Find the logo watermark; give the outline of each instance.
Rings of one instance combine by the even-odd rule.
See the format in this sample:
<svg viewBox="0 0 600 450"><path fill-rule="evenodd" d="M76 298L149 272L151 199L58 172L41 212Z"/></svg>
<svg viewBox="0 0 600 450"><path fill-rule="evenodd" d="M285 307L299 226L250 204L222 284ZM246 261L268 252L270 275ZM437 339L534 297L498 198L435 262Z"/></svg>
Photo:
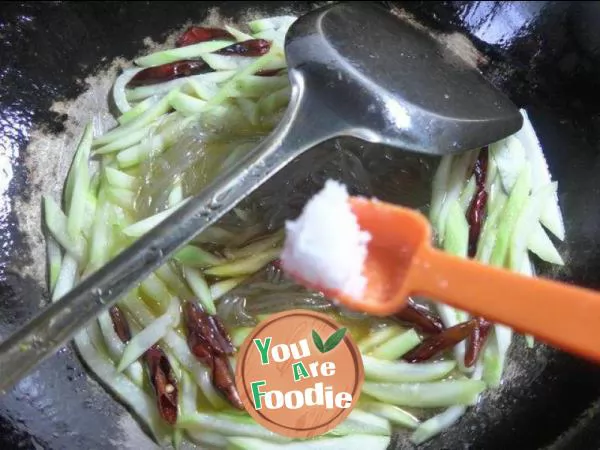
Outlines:
<svg viewBox="0 0 600 450"><path fill-rule="evenodd" d="M346 329L339 326L330 316L305 310L294 310L274 315L259 324L247 338L240 350L236 371L236 383L247 412L259 423L271 431L293 438L308 438L323 434L333 429L348 416L358 401L364 376L361 354Z"/></svg>

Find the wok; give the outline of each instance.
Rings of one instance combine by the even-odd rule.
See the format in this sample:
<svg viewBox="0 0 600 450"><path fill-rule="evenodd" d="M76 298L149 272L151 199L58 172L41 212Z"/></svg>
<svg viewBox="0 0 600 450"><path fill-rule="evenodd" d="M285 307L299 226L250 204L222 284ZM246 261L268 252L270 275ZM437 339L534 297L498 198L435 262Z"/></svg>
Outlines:
<svg viewBox="0 0 600 450"><path fill-rule="evenodd" d="M69 156L61 145L70 141L93 111L68 109L69 102L88 89L86 78L108 68L117 56L129 60L144 49L145 37L160 42L189 21L202 22L218 5L221 16L239 18L251 11L273 15L288 11L302 13L314 5L302 2L138 2L124 3L104 2L1 3L0 9L0 339L32 316L47 299L44 285L44 249L40 232L40 191L48 192L49 181L61 181ZM389 7L441 32L495 84L528 111L548 157L552 173L559 182L559 195L566 221L567 241L561 249L568 262L567 267L543 274L592 288L600 287L600 211L596 197L600 192L600 108L600 27L600 3L591 2L383 2ZM534 350L526 350L519 340L513 346L506 379L499 391L491 392L456 425L421 447L429 449L485 448L554 449L600 449L600 367L538 344ZM88 374L70 347L66 347L0 399L0 448L99 449L150 448L150 443L131 416ZM88 94L88 107L106 103L105 92ZM399 436L392 443L393 448L413 448Z"/></svg>

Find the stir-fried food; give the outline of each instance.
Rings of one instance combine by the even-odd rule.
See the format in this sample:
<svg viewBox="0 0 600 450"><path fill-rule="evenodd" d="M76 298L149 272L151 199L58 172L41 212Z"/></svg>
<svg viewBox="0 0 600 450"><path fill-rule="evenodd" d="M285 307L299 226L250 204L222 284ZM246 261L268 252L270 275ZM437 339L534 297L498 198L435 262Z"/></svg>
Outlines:
<svg viewBox="0 0 600 450"><path fill-rule="evenodd" d="M331 314L347 328L362 351L366 380L358 406L340 426L320 438L302 443L303 448L386 448L393 430L408 429L414 442L423 442L455 423L486 389L498 387L514 333L509 329L427 299L411 299L404 310L390 318L369 317L339 309L319 292L307 291L282 275L279 260L284 233L282 226L291 212L279 207L293 200L283 195L266 198L256 194L198 237L74 338L83 361L152 432L157 442L179 444L183 437L204 447L263 448L294 446L289 440L263 429L245 413L234 383L236 351L252 328L267 315L288 309L307 308ZM94 137L91 125L86 126L64 186L62 201L45 196L44 203L50 289L55 300L163 220L264 138L280 120L291 95L283 46L286 32L295 18L286 16L261 19L248 23L245 31L229 26L221 28L191 27L178 38L175 47L140 57L116 79L112 92L117 126ZM436 234L436 244L445 251L534 276L531 252L549 263L564 264L548 233L564 240L564 229L555 189L541 147L524 110L525 125L517 134L488 147L441 159L433 180L429 216ZM367 177L370 170L342 147L329 156L333 166L326 177ZM310 179L322 188L316 163Z"/></svg>

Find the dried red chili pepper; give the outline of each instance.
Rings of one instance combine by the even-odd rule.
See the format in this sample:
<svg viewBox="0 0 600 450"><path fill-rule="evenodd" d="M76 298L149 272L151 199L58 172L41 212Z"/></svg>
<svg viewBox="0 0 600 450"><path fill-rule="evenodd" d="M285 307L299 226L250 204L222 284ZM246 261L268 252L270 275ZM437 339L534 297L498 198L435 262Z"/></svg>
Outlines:
<svg viewBox="0 0 600 450"><path fill-rule="evenodd" d="M444 330L444 326L441 320L434 314L426 308L421 307L409 299L404 309L397 313L393 316L402 322L406 322L416 327L420 331L425 333L434 334L440 333Z"/></svg>
<svg viewBox="0 0 600 450"><path fill-rule="evenodd" d="M160 415L168 423L172 425L176 422L178 413L177 402L178 393L177 384L167 357L158 345L154 345L144 353L144 359L155 394ZM115 331L123 343L127 343L131 338L131 334L128 322L118 306L112 306L109 311Z"/></svg>
<svg viewBox="0 0 600 450"><path fill-rule="evenodd" d="M482 350L491 329L492 323L482 317L477 317L477 324L467 341L467 345L464 362L466 367L470 367L474 365L478 358Z"/></svg>
<svg viewBox="0 0 600 450"><path fill-rule="evenodd" d="M235 385L233 372L226 356L234 353L234 347L222 322L218 317L210 315L200 309L198 305L187 301L184 305L184 317L186 326L188 346L197 359L211 369L213 384L219 391L223 393L233 406L239 409L244 409Z"/></svg>
<svg viewBox="0 0 600 450"><path fill-rule="evenodd" d="M131 338L131 332L127 321L119 307L115 305L111 307L109 311L112 321L115 332L123 343L127 343Z"/></svg>
<svg viewBox="0 0 600 450"><path fill-rule="evenodd" d="M469 206L467 213L467 220L469 224L469 244L468 251L469 257L475 257L478 241L480 236L483 219L487 202L487 193L485 188L485 184L487 172L488 160L488 151L486 146L479 154L473 170L473 174L475 178L476 188L476 192Z"/></svg>
<svg viewBox="0 0 600 450"><path fill-rule="evenodd" d="M147 68L139 72L127 84L127 88L145 85L149 85L163 82L182 77L198 74L213 72L212 68L202 60L184 60Z"/></svg>
<svg viewBox="0 0 600 450"><path fill-rule="evenodd" d="M485 188L486 176L487 176L489 156L488 148L486 147L481 150L479 154L473 170L476 186L476 191L467 211L467 221L469 225L469 239L468 256L471 258L475 257L486 207L488 195ZM467 342L467 346L466 350L464 363L466 367L471 367L477 360L489 333L492 324L482 317L478 317L476 325Z"/></svg>
<svg viewBox="0 0 600 450"><path fill-rule="evenodd" d="M230 40L236 41L235 37L225 30L219 28L199 27L190 27L180 36L176 42L176 47L181 47L203 42L219 39Z"/></svg>
<svg viewBox="0 0 600 450"><path fill-rule="evenodd" d="M442 352L453 347L471 334L475 328L477 323L475 319L470 320L459 324L447 329L440 333L427 338L418 346L404 355L403 359L408 362L415 363L425 361L430 359Z"/></svg>
<svg viewBox="0 0 600 450"><path fill-rule="evenodd" d="M215 53L223 55L233 55L253 57L265 55L269 51L271 44L270 42L262 39L254 39L232 44L217 51Z"/></svg>
<svg viewBox="0 0 600 450"><path fill-rule="evenodd" d="M186 302L184 305L186 326L195 341L206 343L215 353L220 354L230 355L234 353L234 347L226 330L219 317L210 315L200 309L200 307L192 302Z"/></svg>
<svg viewBox="0 0 600 450"><path fill-rule="evenodd" d="M163 351L158 345L154 345L144 353L144 357L148 370L149 375L155 394L159 411L162 418L169 424L173 425L177 422L178 408L178 394L177 383L175 379L168 359Z"/></svg>
<svg viewBox="0 0 600 450"><path fill-rule="evenodd" d="M224 393L234 407L241 410L244 410L244 406L241 400L234 381L233 372L226 356L224 355L219 355L214 358L214 364L212 372L212 380L213 384L219 391Z"/></svg>

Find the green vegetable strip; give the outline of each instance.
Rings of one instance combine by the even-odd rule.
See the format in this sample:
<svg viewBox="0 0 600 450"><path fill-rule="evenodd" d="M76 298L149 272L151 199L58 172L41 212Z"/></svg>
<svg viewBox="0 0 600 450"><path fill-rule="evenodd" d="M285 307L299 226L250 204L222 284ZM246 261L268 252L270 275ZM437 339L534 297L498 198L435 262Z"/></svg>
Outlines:
<svg viewBox="0 0 600 450"><path fill-rule="evenodd" d="M215 71L221 71L228 70L237 71L246 67L247 67L258 59L258 57L248 57L240 58L239 56L227 55L212 54L208 54L203 57L204 61Z"/></svg>
<svg viewBox="0 0 600 450"><path fill-rule="evenodd" d="M359 403L359 409L372 413L388 420L394 424L413 429L417 428L419 425L419 421L416 417L404 410L396 406L381 402L369 400L363 400L362 397Z"/></svg>
<svg viewBox="0 0 600 450"><path fill-rule="evenodd" d="M255 223L257 224L249 225L240 232L235 235L228 241L228 245L234 247L240 246L248 242L258 236L264 233L264 226L260 223Z"/></svg>
<svg viewBox="0 0 600 450"><path fill-rule="evenodd" d="M78 147L76 153L70 175L73 179L72 184L72 190L70 200L67 202L69 207L67 210L68 214L67 229L69 234L74 241L80 239L85 214L86 194L88 192L90 180L88 166L88 161L93 135L92 125L88 124L85 129Z"/></svg>
<svg viewBox="0 0 600 450"><path fill-rule="evenodd" d="M98 200L98 204L92 230L92 238L90 242L89 260L85 272L90 273L102 266L108 259L108 252L110 232L108 226L109 211L110 205L107 200L104 189L101 187Z"/></svg>
<svg viewBox="0 0 600 450"><path fill-rule="evenodd" d="M478 150L464 153L454 157L451 170L449 177L446 194L441 206L436 228L438 229L438 244L441 245L445 236L445 229L447 222L447 216L450 208L459 197L462 191L464 186L467 182L467 173L478 153Z"/></svg>
<svg viewBox="0 0 600 450"><path fill-rule="evenodd" d="M254 329L251 327L241 327L235 329L231 332L231 336L232 342L235 347L239 348L252 331Z"/></svg>
<svg viewBox="0 0 600 450"><path fill-rule="evenodd" d="M109 201L128 211L134 211L135 193L127 189L118 188L114 187L106 188L106 194Z"/></svg>
<svg viewBox="0 0 600 450"><path fill-rule="evenodd" d="M501 221L498 227L498 232L494 249L491 256L490 263L495 266L503 267L508 251L510 239L513 232L518 216L526 201L531 187L531 171L528 163L522 169L505 206L503 210Z"/></svg>
<svg viewBox="0 0 600 450"><path fill-rule="evenodd" d="M359 349L363 355L368 353L374 348L395 337L400 335L402 333L402 329L396 326L389 326L369 333L369 335L358 342L357 345Z"/></svg>
<svg viewBox="0 0 600 450"><path fill-rule="evenodd" d="M185 370L179 362L175 355L171 352L170 351L166 351L165 353L170 364L175 378L177 379L181 379L183 371ZM171 330L167 331L171 333ZM178 307L179 309L179 305L178 303Z"/></svg>
<svg viewBox="0 0 600 450"><path fill-rule="evenodd" d="M238 249L225 249L224 252L228 259L238 259L264 252L281 243L285 236L283 229L275 233Z"/></svg>
<svg viewBox="0 0 600 450"><path fill-rule="evenodd" d="M94 220L97 206L97 198L94 194L92 190L88 190L85 194L85 202L83 218L82 223L82 233L86 240L89 242L94 224Z"/></svg>
<svg viewBox="0 0 600 450"><path fill-rule="evenodd" d="M70 254L79 261L83 258L83 238L80 236L74 239L68 232L68 219L62 211L57 203L49 196L43 196L44 204L46 226L52 237Z"/></svg>
<svg viewBox="0 0 600 450"><path fill-rule="evenodd" d="M198 244L202 244L211 243L224 245L230 242L236 234L223 228L213 225L207 229L199 235L194 238L193 242Z"/></svg>
<svg viewBox="0 0 600 450"><path fill-rule="evenodd" d="M288 105L291 93L291 87L286 87L261 98L258 102L258 106L259 114L265 115L269 115L274 113L280 109Z"/></svg>
<svg viewBox="0 0 600 450"><path fill-rule="evenodd" d="M509 260L508 267L514 271L520 271L525 257L527 254L527 242L536 224L539 224L540 216L543 208L551 197L556 193L557 183L550 183L533 193L523 207L520 214L515 223L511 244L509 250Z"/></svg>
<svg viewBox="0 0 600 450"><path fill-rule="evenodd" d="M196 411L197 407L197 386L193 381L190 374L185 370L183 370L181 376L180 385L181 389L181 393L179 397L179 406L181 414L184 415L192 414Z"/></svg>
<svg viewBox="0 0 600 450"><path fill-rule="evenodd" d="M113 362L118 362L120 359L125 348L125 344L121 340L115 332L111 317L109 311L103 311L98 317L98 323L103 334L107 352Z"/></svg>
<svg viewBox="0 0 600 450"><path fill-rule="evenodd" d="M458 405L449 408L445 411L431 418L420 425L411 436L411 440L414 444L418 445L428 440L442 431L455 424L466 411L466 407Z"/></svg>
<svg viewBox="0 0 600 450"><path fill-rule="evenodd" d="M496 243L496 239L498 224L501 218L508 198L504 196L500 196L494 204L492 209L483 225L476 254L476 259L484 263L489 263L494 248Z"/></svg>
<svg viewBox="0 0 600 450"><path fill-rule="evenodd" d="M127 84L132 80L134 76L142 70L141 68L125 69L122 74L118 76L113 86L112 92L115 105L120 113L125 113L131 110L131 106L127 100L125 93L125 89Z"/></svg>
<svg viewBox="0 0 600 450"><path fill-rule="evenodd" d="M375 348L371 355L375 358L383 360L396 360L415 347L422 341L414 329L411 329L391 339Z"/></svg>
<svg viewBox="0 0 600 450"><path fill-rule="evenodd" d="M336 450L340 449L349 450L385 450L389 447L390 441L390 437L367 435L353 434L355 435L335 438L322 438L284 444L279 443L275 444L256 438L246 437L232 437L228 438L229 445L227 450Z"/></svg>
<svg viewBox="0 0 600 450"><path fill-rule="evenodd" d="M172 263L165 264L155 271L155 274L167 285L168 289L174 293L183 300L190 300L194 298L194 295L188 287L183 279L176 270L172 267Z"/></svg>
<svg viewBox="0 0 600 450"><path fill-rule="evenodd" d="M217 95L211 98L208 102L208 106L213 106L220 105L225 99L229 97L231 92L235 90L237 81L247 76L252 75L264 69L269 64L277 58L283 56L278 53L272 51L260 57L255 61L237 73L227 82L223 86Z"/></svg>
<svg viewBox="0 0 600 450"><path fill-rule="evenodd" d="M176 326L180 320L180 305L178 299L172 298L171 303L166 313L147 326L139 333L132 337L128 344L127 344L117 367L117 372L122 372L140 357L151 347L164 337L170 329Z"/></svg>
<svg viewBox="0 0 600 450"><path fill-rule="evenodd" d="M254 39L253 38L253 36L243 32L240 30L234 27L227 25L224 26L225 30L229 32L231 35L235 37L238 42L241 42Z"/></svg>
<svg viewBox="0 0 600 450"><path fill-rule="evenodd" d="M278 16L267 18L263 18L254 20L248 23L248 26L253 33L257 33L262 31L281 28L286 29L294 22L297 20L297 17L289 15L287 16Z"/></svg>
<svg viewBox="0 0 600 450"><path fill-rule="evenodd" d="M210 290L213 301L217 300L243 282L247 277L241 276L227 279L215 283L210 286Z"/></svg>
<svg viewBox="0 0 600 450"><path fill-rule="evenodd" d="M486 383L491 387L499 387L504 369L507 354L509 346L512 340L512 330L504 325L495 325L492 337L492 342L488 342L484 355L483 361L484 365L483 378Z"/></svg>
<svg viewBox="0 0 600 450"><path fill-rule="evenodd" d="M437 217L437 240L446 252L465 258L467 255L469 239L469 227L464 212L459 203L458 194L464 182L458 177L467 172L465 166L469 164L472 156L467 155L452 159L448 156L444 158L434 178L434 198L432 202L436 201ZM449 328L468 318L467 313L438 302L436 306L444 325ZM464 359L466 347L464 342L459 342L454 348L454 356L458 363L459 369L464 372L469 372L464 364ZM451 171L453 165L457 167L458 176ZM449 192L448 197L444 198L445 192Z"/></svg>
<svg viewBox="0 0 600 450"><path fill-rule="evenodd" d="M45 237L46 241L47 256L48 276L48 280L50 288L51 293L54 289L61 269L62 261L62 252L60 247L57 241L52 237L52 236L48 235Z"/></svg>
<svg viewBox="0 0 600 450"><path fill-rule="evenodd" d="M338 436L360 434L364 434L388 436L391 435L391 428L388 420L380 416L355 408L343 422L327 434Z"/></svg>
<svg viewBox="0 0 600 450"><path fill-rule="evenodd" d="M119 168L126 169L137 165L146 159L150 154L154 154L163 151L166 145L162 136L158 135L156 136L152 136L136 145L128 148L118 153L117 160Z"/></svg>
<svg viewBox="0 0 600 450"><path fill-rule="evenodd" d="M190 83L195 82L202 84L210 84L221 83L232 77L235 73L235 71L229 70L227 71L222 71L179 78L166 82L147 86L143 86L128 90L126 94L129 101L135 101L163 95L177 88L180 88Z"/></svg>
<svg viewBox="0 0 600 450"><path fill-rule="evenodd" d="M244 116L248 121L248 122L254 126L258 126L260 121L259 113L257 104L251 100L241 97L235 99L238 106L242 112Z"/></svg>
<svg viewBox="0 0 600 450"><path fill-rule="evenodd" d="M153 433L155 439L160 443L166 443L168 439L169 429L160 417L153 398L129 380L126 376L119 374L104 352L98 349L101 345L101 338L95 336L93 342L87 331L93 327L89 327L78 333L75 337L75 341L78 351L85 362L104 383L109 386L122 402L128 405Z"/></svg>
<svg viewBox="0 0 600 450"><path fill-rule="evenodd" d="M227 436L246 436L259 438L277 442L286 442L290 439L269 431L256 423L239 420L239 416L234 416L221 413L197 413L190 415L181 417L178 423L180 427L194 431L206 431L220 433Z"/></svg>
<svg viewBox="0 0 600 450"><path fill-rule="evenodd" d="M216 83L205 82L201 82L190 78L190 80L182 86L181 91L185 93L195 97L201 100L208 100L214 96L218 92L218 88ZM235 72L231 70L232 74Z"/></svg>
<svg viewBox="0 0 600 450"><path fill-rule="evenodd" d="M130 122L146 111L154 104L157 102L157 98L153 96L145 99L126 112L121 115L117 119L120 125L124 125Z"/></svg>
<svg viewBox="0 0 600 450"><path fill-rule="evenodd" d="M229 441L222 435L217 433L212 432L200 431L192 431L188 429L186 432L186 436L193 442L197 444L202 448L225 448L229 445ZM188 417L188 414L184 415Z"/></svg>
<svg viewBox="0 0 600 450"><path fill-rule="evenodd" d="M112 320L108 311L104 311L98 318L98 322L102 333L108 354L114 363L117 364L121 358L125 349L125 345L116 334ZM144 378L144 369L139 361L135 361L129 366L125 372L129 379L134 382L137 386L143 388Z"/></svg>
<svg viewBox="0 0 600 450"><path fill-rule="evenodd" d="M223 264L217 265L205 270L206 275L221 277L233 277L255 273L267 264L275 259L279 256L281 250L277 248L266 250L260 253Z"/></svg>
<svg viewBox="0 0 600 450"><path fill-rule="evenodd" d="M465 214L458 201L455 200L450 206L448 210L447 221L445 229L444 242L444 250L451 254L465 258L467 257L469 232L469 226L465 216Z"/></svg>
<svg viewBox="0 0 600 450"><path fill-rule="evenodd" d="M540 223L538 223L533 225L533 229L527 242L527 246L530 251L534 253L543 260L556 265L563 265L565 264L563 259L550 238Z"/></svg>
<svg viewBox="0 0 600 450"><path fill-rule="evenodd" d="M138 179L126 173L111 167L107 167L105 170L106 179L111 186L118 188L127 189L132 191L138 188L140 183Z"/></svg>
<svg viewBox="0 0 600 450"><path fill-rule="evenodd" d="M81 160L82 152L78 151L81 146L84 142L86 137L87 127L91 126L89 123L84 131L84 132L76 150L68 172L65 184L63 191L63 198L65 210L67 213L70 209L70 203L72 199L75 180L76 174L78 171L81 164Z"/></svg>
<svg viewBox="0 0 600 450"><path fill-rule="evenodd" d="M123 233L128 236L133 237L140 237L163 221L167 217L171 214L178 208L190 199L186 199L178 205L174 207L169 208L161 212L142 220L130 225L123 229Z"/></svg>
<svg viewBox="0 0 600 450"><path fill-rule="evenodd" d="M173 255L175 260L183 265L196 268L205 268L224 263L222 259L215 256L211 253L193 245L187 245Z"/></svg>
<svg viewBox="0 0 600 450"><path fill-rule="evenodd" d="M206 108L207 102L181 92L175 92L170 99L170 103L173 108L179 112L187 116L191 115L195 115L203 112Z"/></svg>
<svg viewBox="0 0 600 450"><path fill-rule="evenodd" d="M146 67L160 65L184 59L190 59L200 57L206 54L216 51L229 45L231 45L231 41L225 40L214 40L212 41L204 42L183 47L166 50L158 52L136 59L135 62L138 66Z"/></svg>
<svg viewBox="0 0 600 450"><path fill-rule="evenodd" d="M213 300L211 291L206 281L200 272L190 267L184 267L183 269L184 275L188 284L202 305L206 312L212 315L216 314L216 309Z"/></svg>
<svg viewBox="0 0 600 450"><path fill-rule="evenodd" d="M52 301L56 301L72 289L76 282L78 269L78 263L76 259L69 254L65 254L56 283L55 287L52 293Z"/></svg>
<svg viewBox="0 0 600 450"><path fill-rule="evenodd" d="M471 405L475 404L479 395L485 388L485 383L477 380L452 380L448 381L444 381L425 383L403 383L399 384L389 383L385 383L365 382L363 386L363 392L379 400L389 403L401 406L424 408L433 408L460 405Z"/></svg>
<svg viewBox="0 0 600 450"><path fill-rule="evenodd" d="M499 179L498 172L498 168L495 162L494 158L489 158L488 155L487 168L487 174L485 182L485 189L488 194L488 206L491 201L491 193L493 184L498 185Z"/></svg>
<svg viewBox="0 0 600 450"><path fill-rule="evenodd" d="M255 99L268 96L280 90L290 86L289 78L286 76L281 76L265 77L254 75L249 75L244 78L236 80L236 91L242 96Z"/></svg>
<svg viewBox="0 0 600 450"><path fill-rule="evenodd" d="M432 182L432 196L429 217L432 225L436 231L439 227L439 218L446 195L452 166L453 158L452 154L441 158L439 165Z"/></svg>
<svg viewBox="0 0 600 450"><path fill-rule="evenodd" d="M438 380L443 378L449 374L457 365L454 361L442 361L430 363L424 363L416 364L399 361L392 361L380 360L371 356L362 355L366 379L375 381L398 382L418 382Z"/></svg>
<svg viewBox="0 0 600 450"><path fill-rule="evenodd" d="M168 112L170 107L169 103L169 99L167 95L135 119L126 124L113 129L94 141L93 144L96 147L105 145L117 140L124 138L132 133L136 132L150 124L159 117Z"/></svg>
<svg viewBox="0 0 600 450"><path fill-rule="evenodd" d="M458 201L462 210L465 215L470 205L472 199L475 194L476 190L476 185L474 176L471 176L468 181L461 194Z"/></svg>
<svg viewBox="0 0 600 450"><path fill-rule="evenodd" d="M181 182L181 180L179 180L174 183L174 186L169 195L168 200L168 206L170 207L174 207L178 204L184 199L183 194L183 190Z"/></svg>
<svg viewBox="0 0 600 450"><path fill-rule="evenodd" d="M186 117L178 113L166 115L163 122L164 127L159 127L156 135L149 137L138 144L122 151L117 154L117 161L120 168L129 168L138 164L145 160L152 155L156 155L163 151L168 147L174 144L185 128L195 121L197 121L197 116L192 116Z"/></svg>
<svg viewBox="0 0 600 450"><path fill-rule="evenodd" d="M152 126L151 124L143 127L128 134L121 138L116 139L94 150L94 155L106 154L116 152L127 148L137 144L151 132Z"/></svg>
<svg viewBox="0 0 600 450"><path fill-rule="evenodd" d="M173 300L171 294L163 282L155 275L151 273L140 285L141 291L153 300L160 309L162 311L166 311Z"/></svg>

